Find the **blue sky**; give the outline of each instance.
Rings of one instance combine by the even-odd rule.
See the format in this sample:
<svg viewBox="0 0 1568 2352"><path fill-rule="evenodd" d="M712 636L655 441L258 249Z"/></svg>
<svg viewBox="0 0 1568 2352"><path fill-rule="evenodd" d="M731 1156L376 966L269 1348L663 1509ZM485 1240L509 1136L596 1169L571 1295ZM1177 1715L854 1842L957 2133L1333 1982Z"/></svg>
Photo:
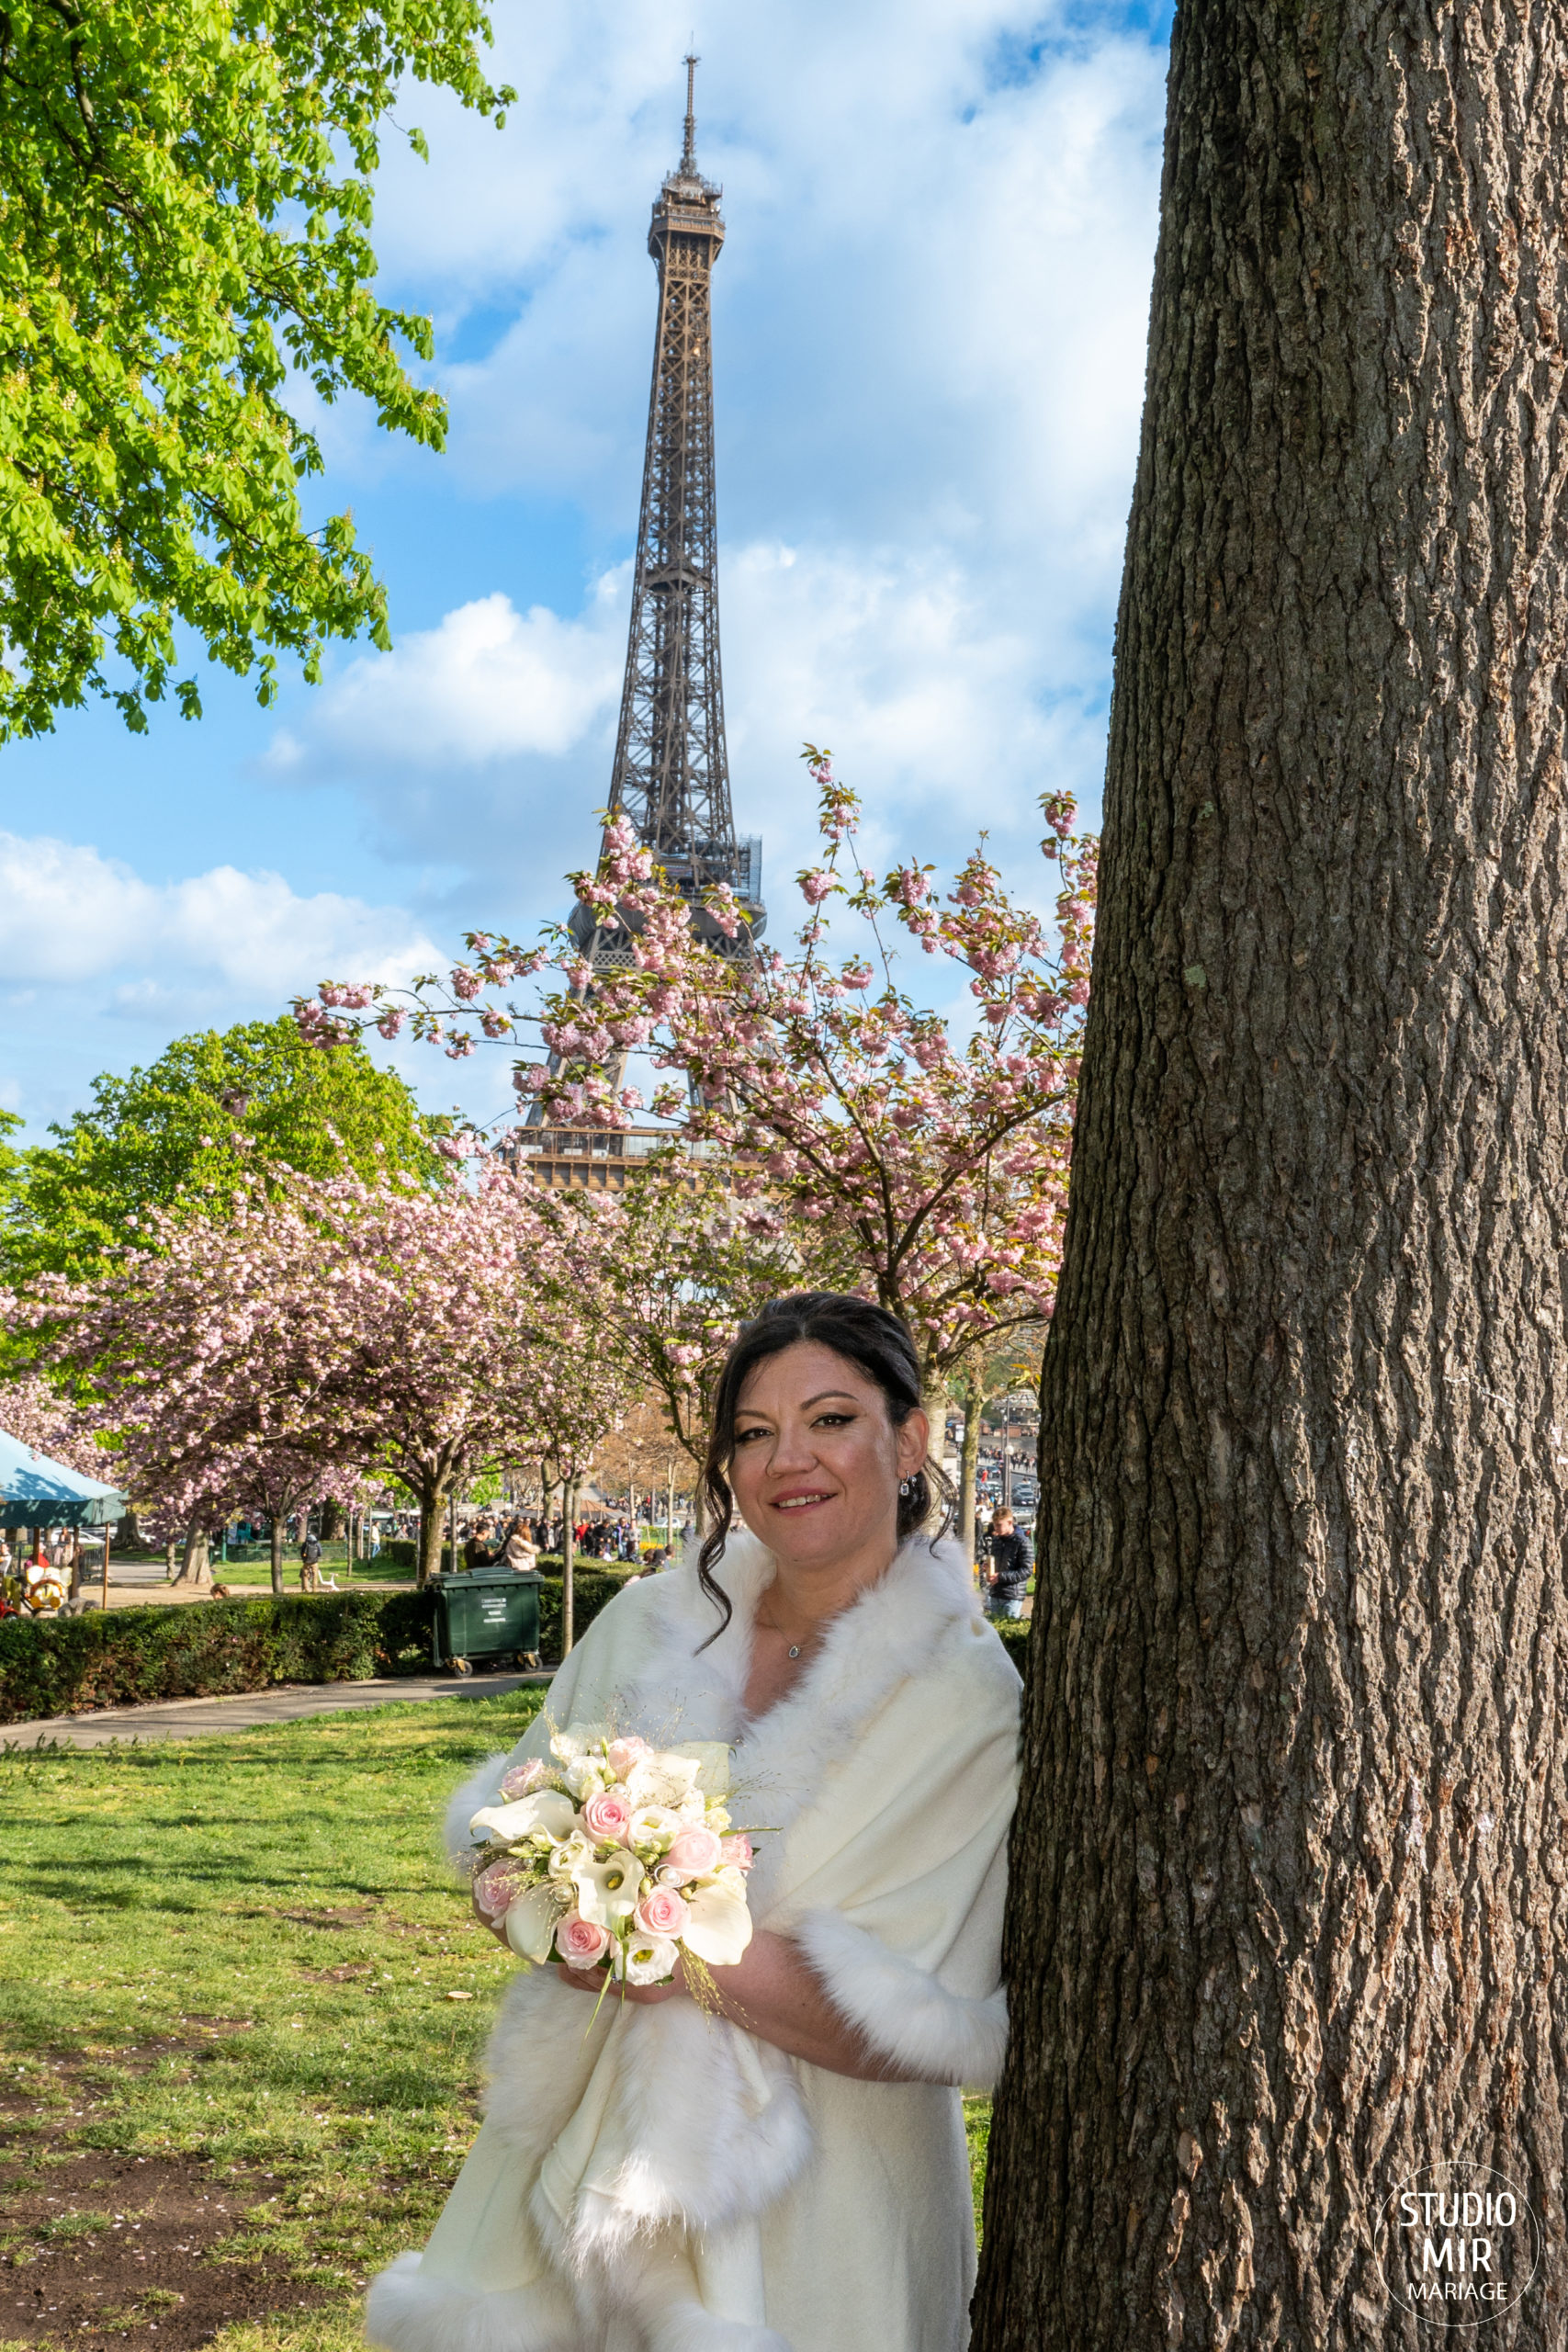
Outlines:
<svg viewBox="0 0 1568 2352"><path fill-rule="evenodd" d="M466 927L532 932L564 909L563 872L591 856L608 785L645 424L656 281L645 243L649 204L679 153L687 40L697 37L699 163L724 188L728 237L715 278L722 636L737 823L761 834L774 938L797 919L789 876L811 855L811 807L798 745L825 741L867 801L871 851L955 864L982 825L1015 888L1048 905L1035 797L1064 780L1097 810L1115 602L1141 401L1169 19L1161 10L1010 6L1007 0L788 0L768 11L718 0L579 0L571 6L499 0L493 69L522 93L501 133L420 90L399 108L428 134L428 165L389 141L375 234L387 296L431 313L453 427L443 457L400 446L349 404L314 415L330 469L310 491L323 514L348 504L389 589L394 651L334 648L322 686L289 682L273 708L203 662L204 720L163 714L136 740L105 709L65 715L52 738L0 752L0 1100L37 1134L85 1101L93 1073L147 1061L180 1032L270 1014L320 978L399 977L456 951ZM509 1095L503 1051L454 1067L428 1047L392 1055L427 1102L491 1116Z"/></svg>

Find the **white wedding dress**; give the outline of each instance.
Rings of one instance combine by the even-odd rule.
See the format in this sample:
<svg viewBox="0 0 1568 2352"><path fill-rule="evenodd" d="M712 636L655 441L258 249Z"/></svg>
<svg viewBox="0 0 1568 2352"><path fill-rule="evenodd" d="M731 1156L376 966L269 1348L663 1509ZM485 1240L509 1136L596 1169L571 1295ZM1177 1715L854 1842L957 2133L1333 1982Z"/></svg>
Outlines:
<svg viewBox="0 0 1568 2352"><path fill-rule="evenodd" d="M494 1796L506 1766L546 1752L551 1730L598 1722L658 1741L733 1741L736 1826L766 1827L748 1889L756 1924L795 1936L841 2012L879 2052L938 2081L859 2082L794 2059L689 2002L594 2005L544 1967L513 1983L491 2047L486 2121L423 2255L401 2256L372 2287L367 2333L391 2352L964 2352L976 2244L959 2086L989 2086L999 2069L1007 2025L998 1972L1007 1830L1015 1796L1019 1678L981 1615L959 1547L912 1538L882 1580L835 1622L809 1668L785 1698L750 1725L741 1712L757 1600L774 1574L772 1555L747 1535L732 1540L716 1572L736 1606L732 1623L705 1650L717 1618L690 1564L628 1587L595 1621L554 1680L545 1712L510 1757L492 1759L453 1804L458 1849L471 1812Z"/></svg>

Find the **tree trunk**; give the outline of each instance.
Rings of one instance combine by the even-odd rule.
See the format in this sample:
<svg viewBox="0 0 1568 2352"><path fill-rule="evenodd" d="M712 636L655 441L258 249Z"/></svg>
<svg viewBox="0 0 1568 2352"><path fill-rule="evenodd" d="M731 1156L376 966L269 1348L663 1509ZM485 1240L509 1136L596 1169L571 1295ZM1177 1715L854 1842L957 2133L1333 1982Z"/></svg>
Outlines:
<svg viewBox="0 0 1568 2352"><path fill-rule="evenodd" d="M209 1572L209 1544L208 1532L204 1523L194 1519L186 1528L179 1569L173 1581L177 1585L188 1583L199 1586L208 1580Z"/></svg>
<svg viewBox="0 0 1568 2352"><path fill-rule="evenodd" d="M1423 2166L1492 2165L1546 2224L1540 2271L1484 2344L1558 2352L1568 2328L1562 2185L1568 2035L1568 1673L1564 1118L1568 899L1562 749L1568 566L1562 514L1568 12L1321 0L1310 11L1212 0L1178 12L1144 431L1118 632L1100 901L1066 1260L1043 1375L1042 1547L1006 1948L1013 2034L992 2132L975 2352L1267 2346L1307 2352L1436 2343L1399 2299L1425 2255L1383 2201ZM1489 2233L1510 2293L1529 2269L1524 2221Z"/></svg>
<svg viewBox="0 0 1568 2352"><path fill-rule="evenodd" d="M419 1543L417 1572L417 1586L423 1589L440 1570L444 1536L444 1521L448 1484L448 1476L442 1475L427 1478L418 1488L420 1503Z"/></svg>
<svg viewBox="0 0 1568 2352"><path fill-rule="evenodd" d="M339 1498L329 1498L321 1501L320 1539L323 1544L339 1540L344 1533L346 1516L344 1505Z"/></svg>
<svg viewBox="0 0 1568 2352"><path fill-rule="evenodd" d="M563 1658L570 1653L574 1642L574 1589L576 1483L569 1480L563 1483L563 1531L562 1548L563 1566L561 1626L562 1630L561 1654Z"/></svg>
<svg viewBox="0 0 1568 2352"><path fill-rule="evenodd" d="M284 1590L284 1576L283 1558L287 1527L287 1515L275 1510L269 1516L269 1549L271 1590L276 1598L282 1598Z"/></svg>
<svg viewBox="0 0 1568 2352"><path fill-rule="evenodd" d="M973 1400L965 1408L964 1430L960 1456L960 1537L967 1558L972 1564L977 1557L976 1478L982 1428L982 1405L977 1383Z"/></svg>

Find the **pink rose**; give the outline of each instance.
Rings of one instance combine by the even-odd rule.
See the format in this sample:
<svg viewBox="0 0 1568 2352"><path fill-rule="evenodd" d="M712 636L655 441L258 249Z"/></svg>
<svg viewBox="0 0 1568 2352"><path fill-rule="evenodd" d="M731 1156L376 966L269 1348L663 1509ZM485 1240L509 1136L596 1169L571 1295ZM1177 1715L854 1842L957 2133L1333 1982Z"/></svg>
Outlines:
<svg viewBox="0 0 1568 2352"><path fill-rule="evenodd" d="M680 1894L665 1884L654 1888L638 1905L634 1914L635 1926L649 1937L679 1939L684 1933L689 1915L688 1905Z"/></svg>
<svg viewBox="0 0 1568 2352"><path fill-rule="evenodd" d="M723 1838L720 1842L722 1863L747 1871L752 1866L755 1857L750 1839L744 1834L738 1833Z"/></svg>
<svg viewBox="0 0 1568 2352"><path fill-rule="evenodd" d="M631 1807L623 1791L617 1787L590 1796L582 1805L581 1815L584 1830L595 1842L617 1844L624 1842L631 1824Z"/></svg>
<svg viewBox="0 0 1568 2352"><path fill-rule="evenodd" d="M474 1877L472 1890L477 1905L487 1919L492 1922L502 1917L516 1895L522 1883L522 1876L511 1863L498 1860Z"/></svg>
<svg viewBox="0 0 1568 2352"><path fill-rule="evenodd" d="M719 1868L722 1855L721 1840L716 1833L706 1827L695 1826L684 1830L674 1839L664 1859L666 1865L686 1876L706 1873Z"/></svg>
<svg viewBox="0 0 1568 2352"><path fill-rule="evenodd" d="M606 1748L606 1759L611 1770L618 1779L625 1780L638 1760L651 1752L648 1742L638 1736L629 1736L609 1742Z"/></svg>
<svg viewBox="0 0 1568 2352"><path fill-rule="evenodd" d="M560 1920L556 1930L556 1946L560 1956L570 1965L585 1969L598 1962L609 1949L611 1938L607 1929L572 1912Z"/></svg>
<svg viewBox="0 0 1568 2352"><path fill-rule="evenodd" d="M523 1765L512 1768L504 1776L501 1784L501 1795L506 1802L512 1802L532 1792L543 1783L547 1776L548 1767L542 1759L535 1758Z"/></svg>

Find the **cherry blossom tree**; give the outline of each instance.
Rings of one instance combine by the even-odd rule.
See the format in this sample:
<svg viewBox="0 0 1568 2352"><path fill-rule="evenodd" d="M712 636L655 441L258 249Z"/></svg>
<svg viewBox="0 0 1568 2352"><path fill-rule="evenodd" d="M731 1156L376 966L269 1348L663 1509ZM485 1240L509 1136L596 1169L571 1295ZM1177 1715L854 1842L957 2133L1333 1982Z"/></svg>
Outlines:
<svg viewBox="0 0 1568 2352"><path fill-rule="evenodd" d="M730 1171L711 1159L697 1158L673 1142L634 1170L623 1193L552 1194L571 1283L609 1328L633 1395L649 1389L660 1398L669 1431L695 1471L705 1459L707 1412L712 1385L742 1322L782 1291L804 1285L834 1286L853 1278L853 1261L812 1222L773 1204L737 1196Z"/></svg>
<svg viewBox="0 0 1568 2352"><path fill-rule="evenodd" d="M24 1371L0 1384L0 1429L25 1445L68 1468L90 1477L105 1477L108 1464L94 1441L90 1418L36 1371Z"/></svg>
<svg viewBox="0 0 1568 2352"><path fill-rule="evenodd" d="M11 1304L11 1319L37 1330L48 1359L88 1379L97 1421L146 1499L194 1527L247 1507L265 1509L272 1521L273 1589L281 1591L283 1531L291 1513L323 1498L350 1500L363 1471L393 1471L420 1500L420 1582L438 1559L443 1510L455 1481L522 1449L535 1419L541 1352L561 1274L536 1188L493 1168L471 1189L456 1181L434 1193L412 1183L311 1178L275 1167L243 1193L223 1222L158 1216L148 1250L124 1252L113 1271L85 1283L44 1275Z"/></svg>
<svg viewBox="0 0 1568 2352"><path fill-rule="evenodd" d="M291 1201L265 1208L258 1198L243 1195L231 1221L215 1222L153 1213L147 1249L123 1251L114 1270L81 1283L46 1272L7 1302L10 1322L38 1333L40 1354L87 1385L85 1416L102 1434L118 1476L159 1518L187 1529L184 1574L201 1580L207 1529L237 1510L264 1509L272 1518L272 1589L282 1592L282 1534L290 1512L327 1490L350 1487L363 1457L357 1430L343 1423L334 1409L341 1386L341 1333L316 1312L321 1238Z"/></svg>
<svg viewBox="0 0 1568 2352"><path fill-rule="evenodd" d="M678 1078L660 1083L652 1105L688 1146L712 1147L728 1166L749 1236L757 1244L781 1238L791 1219L819 1233L848 1282L905 1317L915 1332L933 1407L953 1370L976 1348L1051 1315L1060 1259L1096 882L1096 842L1075 832L1072 797L1047 794L1045 854L1061 870L1055 933L1007 893L981 842L943 898L929 866L908 861L880 879L859 860L857 797L834 778L828 755L807 747L824 847L819 863L798 876L807 914L791 955L744 938L745 910L726 888L712 889L694 910L619 819L606 826L598 871L572 876L579 901L604 933L625 934L626 967L592 971L574 944L527 950L485 933L468 934L468 960L408 991L327 983L295 1009L304 1035L327 1046L372 1024L389 1037L408 1024L457 1057L474 1051L478 1038L509 1039L535 1017L551 1060L518 1063L518 1095L555 1120L624 1128L645 1104L616 1075L633 1052ZM917 1004L895 968L897 939L966 976L974 1017L965 1022ZM548 966L565 981L533 1015L506 992ZM829 910L834 900L860 924L866 947L829 955Z"/></svg>

